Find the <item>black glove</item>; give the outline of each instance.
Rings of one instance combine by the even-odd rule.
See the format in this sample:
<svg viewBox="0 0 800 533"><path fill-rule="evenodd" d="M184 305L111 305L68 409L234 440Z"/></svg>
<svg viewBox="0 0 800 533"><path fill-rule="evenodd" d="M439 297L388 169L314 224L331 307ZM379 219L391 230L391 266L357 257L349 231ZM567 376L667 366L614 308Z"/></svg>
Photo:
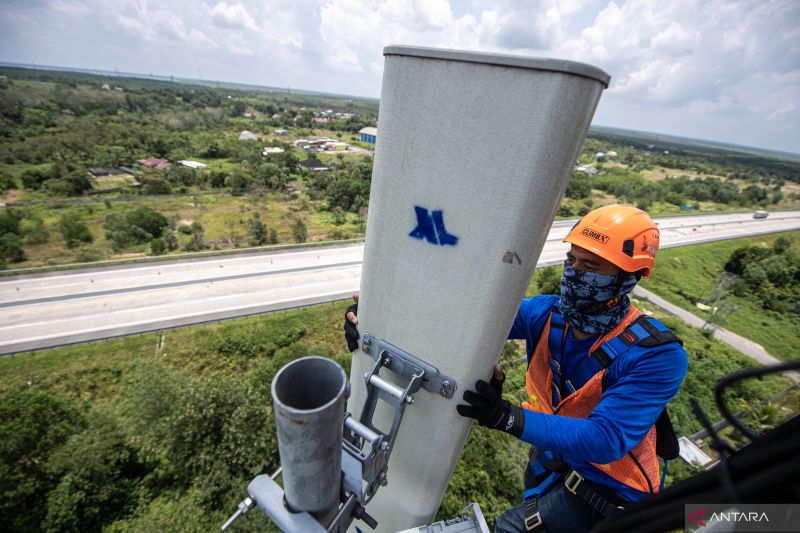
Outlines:
<svg viewBox="0 0 800 533"><path fill-rule="evenodd" d="M522 435L524 428L524 417L522 408L502 398L502 386L505 378L498 379L493 376L490 383L480 380L476 382L476 392L468 390L464 392L463 398L469 405L457 405L457 410L460 415L476 419L480 425L493 429L501 430L511 434L518 438Z"/></svg>
<svg viewBox="0 0 800 533"><path fill-rule="evenodd" d="M349 312L353 312L357 317L358 304L356 303L351 305L346 309L345 314L344 324L345 338L350 352L355 351L358 347L358 340L360 335L356 326L348 320L347 315Z"/></svg>

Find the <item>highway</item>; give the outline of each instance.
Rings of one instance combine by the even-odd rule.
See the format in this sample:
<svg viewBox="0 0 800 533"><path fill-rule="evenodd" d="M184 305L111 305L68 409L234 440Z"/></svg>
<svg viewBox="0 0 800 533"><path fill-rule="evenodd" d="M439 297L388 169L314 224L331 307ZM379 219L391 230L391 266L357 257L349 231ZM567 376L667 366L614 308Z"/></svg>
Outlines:
<svg viewBox="0 0 800 533"><path fill-rule="evenodd" d="M22 275L0 278L0 355L208 322L344 299L359 288L363 243L323 248L186 259L161 262ZM658 219L662 248L761 234L800 229L800 211L772 213L765 219L754 219L752 213L666 217ZM537 266L559 265L568 246L561 242L575 221L560 221L553 224Z"/></svg>

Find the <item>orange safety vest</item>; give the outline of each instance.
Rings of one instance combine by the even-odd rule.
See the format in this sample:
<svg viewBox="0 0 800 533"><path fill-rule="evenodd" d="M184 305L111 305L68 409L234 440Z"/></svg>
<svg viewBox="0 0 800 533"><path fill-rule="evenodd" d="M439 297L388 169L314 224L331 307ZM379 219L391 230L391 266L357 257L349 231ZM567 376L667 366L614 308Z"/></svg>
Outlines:
<svg viewBox="0 0 800 533"><path fill-rule="evenodd" d="M560 399L560 392L554 382L551 360L558 364L551 356L548 342L551 325L552 313L546 323L530 360L526 376L526 386L528 401L522 402L523 408L538 412L574 418L587 418L598 404L603 393L603 384L607 369L600 370L581 387L559 401L557 405L553 406L553 390ZM656 449L656 429L653 425L640 443L621 458L608 464L591 463L596 467L617 481L637 490L648 493L659 491L659 465ZM601 345L617 336L643 314L632 305L630 310L620 323L612 330L599 338L592 346L589 353L593 352Z"/></svg>

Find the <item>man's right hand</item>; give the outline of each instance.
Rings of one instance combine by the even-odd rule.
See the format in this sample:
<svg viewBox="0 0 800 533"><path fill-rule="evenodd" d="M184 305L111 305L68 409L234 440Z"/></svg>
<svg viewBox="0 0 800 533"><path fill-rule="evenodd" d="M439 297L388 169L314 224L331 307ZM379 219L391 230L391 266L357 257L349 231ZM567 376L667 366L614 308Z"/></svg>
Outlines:
<svg viewBox="0 0 800 533"><path fill-rule="evenodd" d="M349 306L346 310L344 323L345 339L347 343L349 351L352 352L358 348L358 339L361 338L357 328L358 320L357 313L358 309L359 293L355 292L352 296L356 303Z"/></svg>

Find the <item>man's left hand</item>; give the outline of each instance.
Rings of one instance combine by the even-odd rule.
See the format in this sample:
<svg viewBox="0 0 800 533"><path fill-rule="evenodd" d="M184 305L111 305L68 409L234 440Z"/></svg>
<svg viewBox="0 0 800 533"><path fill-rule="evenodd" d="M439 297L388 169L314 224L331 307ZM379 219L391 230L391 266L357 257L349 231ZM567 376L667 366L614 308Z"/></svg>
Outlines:
<svg viewBox="0 0 800 533"><path fill-rule="evenodd" d="M504 431L513 435L518 438L522 435L524 428L524 417L522 408L502 398L502 381L496 384L497 378L493 377L491 384L479 379L475 386L476 391L465 390L463 398L469 405L460 404L456 406L459 415L476 419L480 425L487 427Z"/></svg>

